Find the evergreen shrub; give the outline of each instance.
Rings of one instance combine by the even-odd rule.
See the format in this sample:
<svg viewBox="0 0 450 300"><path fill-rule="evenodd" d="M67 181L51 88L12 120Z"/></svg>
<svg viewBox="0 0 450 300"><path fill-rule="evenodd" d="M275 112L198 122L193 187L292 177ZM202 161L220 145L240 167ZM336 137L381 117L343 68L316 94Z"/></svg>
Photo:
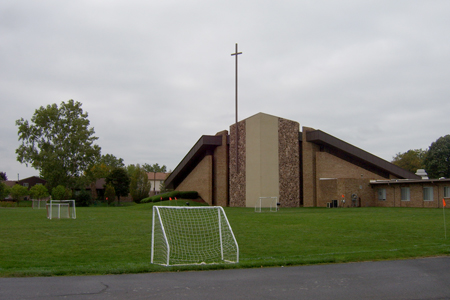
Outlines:
<svg viewBox="0 0 450 300"><path fill-rule="evenodd" d="M141 200L141 203L148 203L152 202L155 203L161 201L169 200L170 198L174 199L175 197L179 199L196 199L200 196L198 196L198 192L194 191L173 191L169 192L160 194L150 197L145 198Z"/></svg>

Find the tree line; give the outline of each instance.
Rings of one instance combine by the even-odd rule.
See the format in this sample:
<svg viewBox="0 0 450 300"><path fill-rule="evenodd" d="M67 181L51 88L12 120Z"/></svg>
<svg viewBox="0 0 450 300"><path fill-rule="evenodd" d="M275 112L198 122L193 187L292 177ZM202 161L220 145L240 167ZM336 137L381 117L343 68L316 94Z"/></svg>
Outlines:
<svg viewBox="0 0 450 300"><path fill-rule="evenodd" d="M440 177L450 178L450 135L446 135L439 138L434 142L433 141L427 150L419 149L412 149L402 153L397 153L393 158L392 163L409 171L415 173L419 169L425 169L429 178L442 178Z"/></svg>
<svg viewBox="0 0 450 300"><path fill-rule="evenodd" d="M142 198L147 197L151 187L148 179L147 172L167 172L166 165L153 164L133 165L125 166L122 158L118 158L111 154L102 155L100 146L95 143L98 138L88 119L88 113L83 111L82 104L71 99L67 102L62 102L59 106L55 104L43 106L36 110L29 121L22 118L16 121L20 145L16 150L17 160L38 170L40 177L47 181L46 189L53 194L53 189L57 192L59 197L72 197L71 192L83 194L88 186L94 187L97 180L101 178L106 178L105 195L109 201L117 196L120 201L120 196L126 196L130 193L134 201L139 202ZM0 192L5 189L2 185Z"/></svg>

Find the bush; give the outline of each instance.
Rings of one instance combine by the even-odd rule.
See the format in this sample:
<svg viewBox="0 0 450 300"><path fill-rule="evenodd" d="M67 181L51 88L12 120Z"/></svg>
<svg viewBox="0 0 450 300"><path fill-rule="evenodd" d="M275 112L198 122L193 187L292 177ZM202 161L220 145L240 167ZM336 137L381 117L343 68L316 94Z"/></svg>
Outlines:
<svg viewBox="0 0 450 300"><path fill-rule="evenodd" d="M82 190L77 193L76 194L75 198L76 206L89 206L91 203L91 193L86 190Z"/></svg>
<svg viewBox="0 0 450 300"><path fill-rule="evenodd" d="M173 198L184 199L196 199L200 196L198 196L198 192L194 191L171 191L173 192L169 192L156 195L151 197L145 198L141 200L141 203L147 203L151 202L155 203L160 201L169 200L170 198L175 199Z"/></svg>
<svg viewBox="0 0 450 300"><path fill-rule="evenodd" d="M72 196L72 191L69 189L61 185L56 186L58 187L53 188L51 193L53 201L54 200L69 200Z"/></svg>
<svg viewBox="0 0 450 300"><path fill-rule="evenodd" d="M115 190L112 184L107 184L105 188L105 199L107 202L108 206L112 204L115 200L116 196Z"/></svg>

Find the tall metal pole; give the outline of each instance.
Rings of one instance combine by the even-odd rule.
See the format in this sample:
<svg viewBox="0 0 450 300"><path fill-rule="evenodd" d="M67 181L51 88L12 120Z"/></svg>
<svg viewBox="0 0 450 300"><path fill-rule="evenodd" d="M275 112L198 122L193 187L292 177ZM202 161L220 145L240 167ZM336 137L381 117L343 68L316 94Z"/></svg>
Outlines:
<svg viewBox="0 0 450 300"><path fill-rule="evenodd" d="M238 119L238 55L242 54L242 52L238 52L238 45L236 42L235 49L235 53L234 53L230 55L235 56L235 121L236 139L235 143L236 145L236 173L240 172L239 171L238 149L239 136Z"/></svg>

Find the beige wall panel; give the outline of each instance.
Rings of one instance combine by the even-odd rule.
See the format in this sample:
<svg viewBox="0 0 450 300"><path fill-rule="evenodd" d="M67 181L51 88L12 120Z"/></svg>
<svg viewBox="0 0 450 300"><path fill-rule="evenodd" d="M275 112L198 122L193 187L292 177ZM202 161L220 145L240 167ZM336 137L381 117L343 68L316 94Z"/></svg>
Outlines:
<svg viewBox="0 0 450 300"><path fill-rule="evenodd" d="M279 197L279 178L278 133L278 119L279 118L261 113L246 119L246 151L247 155L245 164L246 168L246 206L250 208L254 206L259 197L266 196L272 196Z"/></svg>

